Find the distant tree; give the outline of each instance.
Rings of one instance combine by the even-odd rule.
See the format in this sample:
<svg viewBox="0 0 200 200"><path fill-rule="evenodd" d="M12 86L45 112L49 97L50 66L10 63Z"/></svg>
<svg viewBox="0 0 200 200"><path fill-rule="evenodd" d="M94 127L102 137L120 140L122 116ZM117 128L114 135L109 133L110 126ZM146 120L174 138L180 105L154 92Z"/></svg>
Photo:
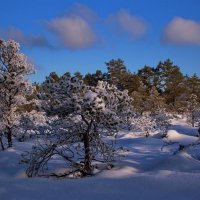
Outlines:
<svg viewBox="0 0 200 200"><path fill-rule="evenodd" d="M195 125L196 118L199 117L199 113L198 113L200 110L200 104L197 99L197 95L191 94L187 100L187 117L188 121L192 124L193 128Z"/></svg>
<svg viewBox="0 0 200 200"><path fill-rule="evenodd" d="M111 60L105 63L107 65L108 75L108 81L109 83L114 85L120 90L124 90L125 88L125 83L127 76L127 70L123 60L119 59L116 60L114 59Z"/></svg>
<svg viewBox="0 0 200 200"><path fill-rule="evenodd" d="M137 73L144 85L149 89L153 88L152 87L157 85L157 81L158 77L156 77L155 68L148 66L144 66L143 68L138 70L138 73Z"/></svg>
<svg viewBox="0 0 200 200"><path fill-rule="evenodd" d="M54 79L55 81L59 81L60 79L60 78L57 74L56 72L51 72L49 76L51 76L53 80Z"/></svg>
<svg viewBox="0 0 200 200"><path fill-rule="evenodd" d="M152 87L149 92L148 98L147 98L145 102L145 106L146 110L152 112L150 113L154 113L158 111L163 109L165 106L166 108L165 104L165 100L159 93L156 88L157 87Z"/></svg>
<svg viewBox="0 0 200 200"><path fill-rule="evenodd" d="M4 41L0 39L0 117L2 118L1 137L3 132L6 137L7 137L8 147L12 147L12 134L13 136L12 130L13 126L14 126L17 108L20 105L24 104L26 101L26 95L29 95L32 91L32 85L26 80L26 76L32 74L34 71L33 66L28 62L26 57L20 52L20 48L19 44L12 40Z"/></svg>
<svg viewBox="0 0 200 200"><path fill-rule="evenodd" d="M183 93L176 97L176 98L174 105L174 109L175 107L174 111L183 116L187 113L188 99L188 94L184 92L185 93Z"/></svg>
<svg viewBox="0 0 200 200"><path fill-rule="evenodd" d="M155 73L157 78L157 86L156 86L159 92L165 99L166 103L171 111L174 110L176 110L175 105L177 102L179 98L179 96L181 96L185 89L184 84L184 77L180 70L180 69L178 66L174 65L172 61L168 59L167 60L163 62L159 62L159 63L155 69Z"/></svg>
<svg viewBox="0 0 200 200"><path fill-rule="evenodd" d="M143 112L147 111L146 105L146 101L148 98L147 87L143 84L144 83L140 81L140 84L136 91L133 91L130 95L133 99L133 105L135 110L142 115L143 113Z"/></svg>
<svg viewBox="0 0 200 200"><path fill-rule="evenodd" d="M154 86L150 89L148 89L141 81L141 84L139 88L138 87L138 91L134 91L131 95L133 98L133 103L134 107L138 112L142 114L145 112L149 112L153 114L159 110L163 109L166 107L165 102L165 98L160 95L155 86Z"/></svg>
<svg viewBox="0 0 200 200"><path fill-rule="evenodd" d="M66 72L63 74L64 75L60 77L71 77L71 73L70 72Z"/></svg>
<svg viewBox="0 0 200 200"><path fill-rule="evenodd" d="M80 80L83 80L83 75L79 72L75 72L74 75L76 77ZM67 76L68 76L68 75L67 74Z"/></svg>
<svg viewBox="0 0 200 200"><path fill-rule="evenodd" d="M183 80L183 76L181 72L179 67L173 64L173 62L169 59L167 59L167 60L163 62L159 62L159 63L155 69L158 82L157 88L160 92L164 93L169 92L172 88L173 87L178 85L176 84L180 82Z"/></svg>
<svg viewBox="0 0 200 200"><path fill-rule="evenodd" d="M128 90L130 96L134 91L138 91L139 87L140 87L141 83L140 77L136 74L134 72L134 74L128 71L126 75L126 78L124 80L124 87L127 91Z"/></svg>
<svg viewBox="0 0 200 200"><path fill-rule="evenodd" d="M97 70L96 72L92 74L90 73L86 74L84 77L84 83L87 85L92 86L96 86L98 83L98 81L107 81L107 73L102 73L102 72L101 70Z"/></svg>
<svg viewBox="0 0 200 200"><path fill-rule="evenodd" d="M194 73L191 77L187 76L185 78L185 93L190 94L190 95L193 94L197 96L197 100L200 101L200 78L195 74Z"/></svg>

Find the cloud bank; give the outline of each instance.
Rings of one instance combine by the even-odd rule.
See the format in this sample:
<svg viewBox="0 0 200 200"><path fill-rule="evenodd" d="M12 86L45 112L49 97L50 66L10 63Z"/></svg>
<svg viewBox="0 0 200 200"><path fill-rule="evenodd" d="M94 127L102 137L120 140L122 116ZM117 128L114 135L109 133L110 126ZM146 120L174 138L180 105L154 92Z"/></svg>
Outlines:
<svg viewBox="0 0 200 200"><path fill-rule="evenodd" d="M199 23L195 21L186 19L179 17L175 17L165 28L163 32L162 39L162 41L166 44L183 44L183 45L187 44L192 45L200 45L200 23Z"/></svg>
<svg viewBox="0 0 200 200"><path fill-rule="evenodd" d="M93 21L97 18L94 12L87 7L81 4L77 3L65 12L65 15L61 17L58 17L46 22L46 24L47 30L55 36L59 42L59 47L66 48L73 50L82 49L91 47L96 44L98 38L96 33L93 27Z"/></svg>
<svg viewBox="0 0 200 200"><path fill-rule="evenodd" d="M88 48L96 45L98 38L96 33L93 27L93 23L97 18L96 14L86 6L81 4L77 3L72 6L72 7L65 11L61 17L57 17L51 20L46 21L42 24L44 30L46 30L47 35L40 35L26 34L19 29L14 27L4 28L0 28L0 36L7 40L9 39L13 39L18 42L22 45L28 48L33 48L38 47L40 48L59 49L63 48L73 50ZM49 34L50 38L46 36ZM51 36L53 36L53 42Z"/></svg>
<svg viewBox="0 0 200 200"><path fill-rule="evenodd" d="M86 48L90 47L94 45L97 39L96 35L92 28L88 22L82 18L78 16L70 16L68 17L63 17L54 19L48 22L47 21L48 30L55 35L58 39L61 46L66 48L73 49L71 50Z"/></svg>
<svg viewBox="0 0 200 200"><path fill-rule="evenodd" d="M66 17L66 15L69 16L69 15L74 16L72 15L78 16L86 20L87 21L94 21L98 19L98 18L95 12L88 7L84 5L79 3L75 3L72 7L68 9L64 12Z"/></svg>
<svg viewBox="0 0 200 200"><path fill-rule="evenodd" d="M34 47L43 48L48 48L50 49L54 47L48 42L48 41L46 37L42 35L29 35L24 33L19 29L12 27L8 27L10 28L0 29L0 36L7 40L10 39L12 39L18 42L22 45L26 46L28 48L36 48Z"/></svg>
<svg viewBox="0 0 200 200"><path fill-rule="evenodd" d="M108 17L107 22L116 33L120 33L119 32L127 35L131 38L129 39L140 39L144 36L147 31L147 26L145 22L141 19L135 16L130 14L129 12L125 10L122 10Z"/></svg>
<svg viewBox="0 0 200 200"><path fill-rule="evenodd" d="M43 30L45 31L45 35L40 35L26 34L19 29L13 27L13 28L0 29L0 36L6 39L13 39L25 46L29 48L33 48L38 47L38 48L59 49L77 50L82 49L90 48L97 45L100 41L104 40L98 35L98 31L96 31L97 26L107 32L108 26L116 35L120 36L123 35L134 41L140 39L144 37L147 31L147 27L146 23L142 19L131 14L125 10L121 10L109 16L104 20L98 18L95 12L86 6L78 3L77 3L63 12L62 15L56 17L49 20L43 21L42 26Z"/></svg>

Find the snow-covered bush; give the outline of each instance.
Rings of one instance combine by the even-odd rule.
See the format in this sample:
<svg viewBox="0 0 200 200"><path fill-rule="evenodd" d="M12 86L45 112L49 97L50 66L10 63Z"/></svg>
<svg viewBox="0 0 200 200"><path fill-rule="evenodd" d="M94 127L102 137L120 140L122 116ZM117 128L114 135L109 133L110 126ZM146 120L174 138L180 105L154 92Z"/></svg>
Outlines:
<svg viewBox="0 0 200 200"><path fill-rule="evenodd" d="M192 124L193 128L195 125L195 123L199 121L200 117L200 104L199 104L197 95L191 94L188 100L187 109L187 118L188 122Z"/></svg>
<svg viewBox="0 0 200 200"><path fill-rule="evenodd" d="M143 113L142 115L138 115L136 116L132 119L133 129L138 130L136 131L141 131L144 136L147 137L151 134L150 133L155 131L155 125L156 127L155 119L152 118L149 113Z"/></svg>
<svg viewBox="0 0 200 200"><path fill-rule="evenodd" d="M195 109L193 112L189 112L186 114L187 120L187 122L190 124L194 127L199 127L200 121L200 108Z"/></svg>
<svg viewBox="0 0 200 200"><path fill-rule="evenodd" d="M32 92L32 87L30 83L26 80L26 76L34 72L33 66L28 62L26 57L20 52L20 48L19 44L12 40L4 41L0 39L0 116L2 120L2 125L3 130L1 130L7 138L9 148L12 146L12 129L15 124L16 118L16 111L18 106L24 104L26 100L25 96Z"/></svg>
<svg viewBox="0 0 200 200"><path fill-rule="evenodd" d="M55 154L60 156L77 167L83 175L92 174L93 170L92 161L95 160L106 162L111 160L113 156L114 150L110 139L116 135L121 124L127 122L132 112L132 105L131 107L132 100L128 95L128 91L120 91L114 86L108 84L108 83L100 81L95 88L82 84L84 83L75 77L71 78L65 75L61 80L56 81L49 76L43 85L45 93L39 94L40 98L44 100L43 106L48 115L53 116L58 116L60 121L57 127L57 131L53 131L45 145L41 145L34 147L31 154L30 165L27 171L29 176L38 175L40 174L44 164L47 164L48 162ZM46 158L43 159L44 156L48 156Z"/></svg>
<svg viewBox="0 0 200 200"><path fill-rule="evenodd" d="M167 129L169 125L169 121L170 117L166 114L163 112L155 112L154 114L148 113L150 112L146 112L141 115L137 115L132 119L133 129L138 131L142 132L145 137L148 137L153 134L159 134L163 138L166 133Z"/></svg>
<svg viewBox="0 0 200 200"><path fill-rule="evenodd" d="M165 111L159 110L161 111L156 113L152 116L155 121L156 126L155 127L155 128L162 137L165 137L167 132L167 130L170 124L170 120L171 118L169 114L168 115Z"/></svg>
<svg viewBox="0 0 200 200"><path fill-rule="evenodd" d="M48 120L45 112L35 111L37 110L33 110L30 112L26 112L21 115L18 116L18 121L17 125L13 127L14 136L19 140L17 141L23 141L34 136L44 134L44 131L50 128L47 122Z"/></svg>

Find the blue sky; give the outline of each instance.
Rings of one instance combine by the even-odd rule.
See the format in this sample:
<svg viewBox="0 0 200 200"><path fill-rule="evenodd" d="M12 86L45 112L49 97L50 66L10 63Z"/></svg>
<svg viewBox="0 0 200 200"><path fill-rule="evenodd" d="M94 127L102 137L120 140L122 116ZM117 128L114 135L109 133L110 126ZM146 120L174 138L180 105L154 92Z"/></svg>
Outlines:
<svg viewBox="0 0 200 200"><path fill-rule="evenodd" d="M127 67L130 71L135 72L145 65L156 66L158 62L170 58L174 63L180 67L182 72L190 75L196 72L200 77L200 0L95 0L84 0L80 1L68 0L1 0L0 25L0 37L6 39L14 39L20 43L23 51L35 65L37 69L37 74L33 76L33 81L42 82L50 72L55 71L60 75L68 71L72 73L79 71L83 74L90 72L95 72L97 68L106 71L105 62L114 59L120 58L124 60Z"/></svg>

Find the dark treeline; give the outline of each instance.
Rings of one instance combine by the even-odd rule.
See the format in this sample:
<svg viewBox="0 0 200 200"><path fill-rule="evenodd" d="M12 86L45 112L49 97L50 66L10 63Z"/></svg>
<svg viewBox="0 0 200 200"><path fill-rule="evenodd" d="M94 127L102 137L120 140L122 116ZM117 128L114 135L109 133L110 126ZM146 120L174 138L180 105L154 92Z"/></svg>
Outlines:
<svg viewBox="0 0 200 200"><path fill-rule="evenodd" d="M136 72L130 72L127 68L123 60L119 59L113 59L105 63L107 67L107 72L103 72L97 69L95 73L88 73L85 75L83 75L79 72L75 72L73 76L75 76L84 81L84 83L90 86L96 86L99 81L106 81L111 84L115 85L119 90L128 90L129 94L134 100L133 104L134 104L135 109L142 113L142 112L149 111L153 112L159 109L164 109L171 112L173 111L182 113L188 111L198 104L200 103L200 78L195 74L191 76L185 75L182 73L179 66L173 64L173 62L169 59L158 63L157 67L145 66ZM50 74L50 75L54 80L58 80L62 79L62 76L58 76L55 71ZM68 71L63 75L72 76Z"/></svg>

